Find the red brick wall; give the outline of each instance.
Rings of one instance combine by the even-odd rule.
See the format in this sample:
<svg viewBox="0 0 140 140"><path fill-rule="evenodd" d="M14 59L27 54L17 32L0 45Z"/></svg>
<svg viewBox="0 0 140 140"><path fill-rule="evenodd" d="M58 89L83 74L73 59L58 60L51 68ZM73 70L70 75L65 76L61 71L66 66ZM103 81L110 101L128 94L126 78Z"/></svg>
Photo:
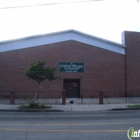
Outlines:
<svg viewBox="0 0 140 140"><path fill-rule="evenodd" d="M46 61L46 66L58 68L58 62L84 62L85 68L85 73L60 73L56 70L56 76L60 76L62 78L51 82L46 81L41 84L42 90L46 90L49 88L59 90L63 90L63 78L74 78L81 79L81 87L85 90L107 90L116 90L125 91L125 69L124 71L125 65L125 59L124 55L123 55L106 50L102 49L78 42L74 41L67 41L63 42L47 45L34 47L6 52L0 53L0 90L11 90L9 89L18 90L35 90L37 85L35 81L31 80L27 80L25 76L25 68L29 67L30 62L39 61Z"/></svg>
<svg viewBox="0 0 140 140"><path fill-rule="evenodd" d="M126 48L126 58L127 74L127 89L129 94L138 94L140 91L140 33L136 32L132 32L126 31L125 34L125 43L127 47Z"/></svg>

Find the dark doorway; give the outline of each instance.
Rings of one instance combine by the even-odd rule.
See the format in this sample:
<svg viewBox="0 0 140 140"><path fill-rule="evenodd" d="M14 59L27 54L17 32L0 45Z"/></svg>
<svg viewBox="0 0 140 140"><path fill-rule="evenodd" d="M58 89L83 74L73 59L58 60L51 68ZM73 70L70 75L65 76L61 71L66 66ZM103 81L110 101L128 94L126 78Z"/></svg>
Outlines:
<svg viewBox="0 0 140 140"><path fill-rule="evenodd" d="M66 98L80 98L80 79L64 79L63 86L63 87L66 91Z"/></svg>

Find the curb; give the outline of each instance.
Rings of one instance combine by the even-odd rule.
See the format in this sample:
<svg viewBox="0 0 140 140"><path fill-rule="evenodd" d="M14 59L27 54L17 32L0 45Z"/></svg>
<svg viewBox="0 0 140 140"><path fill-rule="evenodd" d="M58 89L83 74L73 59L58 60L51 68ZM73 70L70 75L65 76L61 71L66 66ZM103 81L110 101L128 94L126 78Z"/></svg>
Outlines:
<svg viewBox="0 0 140 140"><path fill-rule="evenodd" d="M54 109L41 109L43 110L39 109L0 109L0 112L75 112L71 110L71 111L62 110L56 109L52 110ZM140 108L116 108L112 109L108 109L103 111L125 111L126 109L126 111L129 110L140 110ZM94 110L92 111L88 111L91 112L96 112ZM102 110L95 110L98 111L102 111ZM81 110L80 112L82 112Z"/></svg>
<svg viewBox="0 0 140 140"><path fill-rule="evenodd" d="M10 109L12 110L1 109L3 110L0 110L0 112L66 112L62 110L42 110L30 109L20 110L22 109L18 110Z"/></svg>
<svg viewBox="0 0 140 140"><path fill-rule="evenodd" d="M114 108L116 109L112 109L108 111L120 111L123 110L121 111L126 110L140 110L140 108Z"/></svg>

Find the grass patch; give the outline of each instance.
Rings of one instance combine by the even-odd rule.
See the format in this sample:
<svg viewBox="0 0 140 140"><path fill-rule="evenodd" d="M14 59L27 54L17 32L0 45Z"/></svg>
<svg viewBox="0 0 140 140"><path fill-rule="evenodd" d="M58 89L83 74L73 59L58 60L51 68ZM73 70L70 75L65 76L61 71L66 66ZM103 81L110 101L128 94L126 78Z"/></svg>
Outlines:
<svg viewBox="0 0 140 140"><path fill-rule="evenodd" d="M131 108L140 108L140 104L135 104L137 105L129 105L126 107Z"/></svg>
<svg viewBox="0 0 140 140"><path fill-rule="evenodd" d="M47 109L52 107L48 106L47 106L43 104L34 104L33 106L29 105L22 105L19 107L17 108L20 109Z"/></svg>

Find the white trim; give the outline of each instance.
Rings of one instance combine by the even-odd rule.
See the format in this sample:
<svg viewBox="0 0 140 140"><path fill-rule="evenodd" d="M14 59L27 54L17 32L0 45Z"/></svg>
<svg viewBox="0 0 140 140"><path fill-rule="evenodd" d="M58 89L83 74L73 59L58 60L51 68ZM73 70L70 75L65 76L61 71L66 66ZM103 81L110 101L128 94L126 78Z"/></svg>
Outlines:
<svg viewBox="0 0 140 140"><path fill-rule="evenodd" d="M123 31L122 34L122 44L125 44L125 31Z"/></svg>
<svg viewBox="0 0 140 140"><path fill-rule="evenodd" d="M0 42L0 52L4 52L9 51L26 48L38 46L60 42L71 40L79 41L80 42L104 49L118 53L123 54L125 54L125 45L124 45L117 43L113 42L103 39L93 36L77 31L73 30L66 30L68 31L57 32L44 35L40 35L34 36L29 37L15 40Z"/></svg>

